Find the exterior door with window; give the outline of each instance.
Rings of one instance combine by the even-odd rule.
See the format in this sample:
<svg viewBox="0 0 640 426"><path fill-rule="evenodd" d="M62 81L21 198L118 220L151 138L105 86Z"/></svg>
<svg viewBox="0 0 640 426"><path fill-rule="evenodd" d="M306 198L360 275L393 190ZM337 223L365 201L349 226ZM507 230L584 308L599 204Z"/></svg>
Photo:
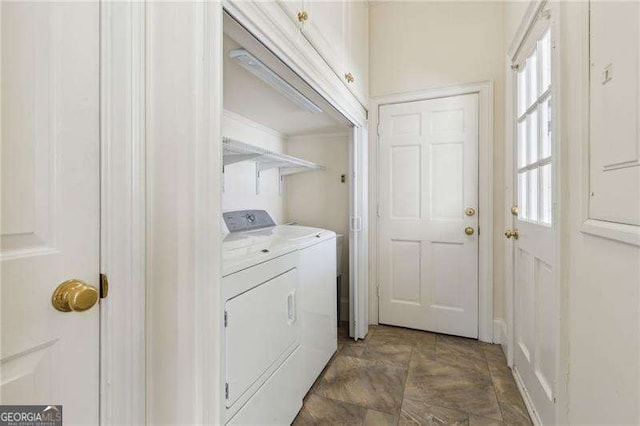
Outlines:
<svg viewBox="0 0 640 426"><path fill-rule="evenodd" d="M554 188L556 163L554 159L556 137L553 130L554 86L552 67L554 43L549 19L541 15L521 49L515 64L516 74L516 128L517 142L515 151L514 180L517 196L517 203L511 211L514 215L512 228L506 231L505 236L513 241L514 265L514 371L521 381L530 397L537 415L544 424L555 424L556 374L556 362L558 343L558 286L555 279L556 257L556 224L554 210L555 201Z"/></svg>
<svg viewBox="0 0 640 426"><path fill-rule="evenodd" d="M96 304L99 278L100 180L99 105L100 4L96 2L1 2L0 7L1 50L1 208L0 260L1 264L1 323L0 405L63 405L63 424L99 424L99 310ZM72 279L78 280L63 286L58 285Z"/></svg>

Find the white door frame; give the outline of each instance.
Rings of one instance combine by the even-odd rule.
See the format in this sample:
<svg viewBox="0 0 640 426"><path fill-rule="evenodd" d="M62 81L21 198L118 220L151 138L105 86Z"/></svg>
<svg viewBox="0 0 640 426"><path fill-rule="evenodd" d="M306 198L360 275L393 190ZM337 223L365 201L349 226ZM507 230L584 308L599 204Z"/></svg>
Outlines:
<svg viewBox="0 0 640 426"><path fill-rule="evenodd" d="M111 290L106 298L100 300L100 424L145 424L145 274L145 148L145 3L132 2L118 3L102 1L100 7L100 185L100 271L110 279Z"/></svg>
<svg viewBox="0 0 640 426"><path fill-rule="evenodd" d="M469 94L478 94L479 122L478 148L479 176L479 248L478 295L479 307L478 314L479 340L486 342L494 342L493 325L493 179L493 116L494 106L493 81L481 82L371 98L369 105L371 117L372 131L369 132L370 170L369 178L370 182L369 195L371 206L369 218L372 231L370 241L370 261L369 320L371 324L377 324L379 304L378 290L379 284L379 259L378 252L379 230L378 210L379 190L378 174L379 154L379 139L377 130L379 123L379 108L384 105L425 100Z"/></svg>

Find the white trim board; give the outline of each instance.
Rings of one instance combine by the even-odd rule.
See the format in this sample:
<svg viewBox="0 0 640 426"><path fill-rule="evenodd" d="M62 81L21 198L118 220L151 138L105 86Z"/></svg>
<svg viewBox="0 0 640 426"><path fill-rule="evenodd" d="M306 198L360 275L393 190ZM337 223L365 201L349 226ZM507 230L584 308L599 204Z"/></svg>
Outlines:
<svg viewBox="0 0 640 426"><path fill-rule="evenodd" d="M493 135L494 125L494 93L493 82L489 81L462 85L438 88L371 98L369 105L372 129L377 129L379 122L379 108L383 105L408 102L477 93L479 98L479 127L478 150L479 172L479 227L481 231L479 235L479 305L478 332L479 340L486 342L493 342L493 190L493 159L494 139ZM378 217L377 210L379 189L377 172L378 168L378 131L370 131L369 136L370 163L369 167L370 173L369 177L370 183L369 195L371 208L369 217L370 223L370 258L369 320L371 324L378 324L378 305L377 286L379 282L378 241Z"/></svg>
<svg viewBox="0 0 640 426"><path fill-rule="evenodd" d="M533 406L532 400L529 394L523 384L523 382L518 372L515 369L511 371L519 391L522 397L528 412L530 418L535 426L542 426L543 424Z"/></svg>
<svg viewBox="0 0 640 426"><path fill-rule="evenodd" d="M100 301L100 421L102 425L119 424L142 424L146 423L145 358L146 257L145 226L145 149L145 3L119 4L101 1L100 26L100 76L101 204L100 271L107 275L111 286L108 296Z"/></svg>

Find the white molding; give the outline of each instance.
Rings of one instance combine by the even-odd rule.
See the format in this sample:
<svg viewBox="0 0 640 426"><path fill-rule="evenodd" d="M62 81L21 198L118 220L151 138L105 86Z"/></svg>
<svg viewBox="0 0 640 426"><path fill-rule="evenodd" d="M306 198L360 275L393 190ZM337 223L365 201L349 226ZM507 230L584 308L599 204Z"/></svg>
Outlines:
<svg viewBox="0 0 640 426"><path fill-rule="evenodd" d="M512 374L514 378L519 391L522 397L528 412L530 418L532 422L535 426L542 426L543 424L536 411L535 411L533 403L531 397L525 387L521 377L516 369L512 369Z"/></svg>
<svg viewBox="0 0 640 426"><path fill-rule="evenodd" d="M585 219L580 227L580 231L585 234L596 236L636 246L640 246L640 226L618 223L592 219Z"/></svg>
<svg viewBox="0 0 640 426"><path fill-rule="evenodd" d="M276 130L254 121L242 115L241 115L229 110L225 109L223 111L223 116L228 119L232 120L259 131L270 135L283 140L288 136Z"/></svg>
<svg viewBox="0 0 640 426"><path fill-rule="evenodd" d="M275 1L263 2L223 0L224 9L236 20L260 41L339 111L343 115L356 126L366 126L367 122L366 111L355 96L350 92L337 75L302 34L299 27L295 25Z"/></svg>
<svg viewBox="0 0 640 426"><path fill-rule="evenodd" d="M148 2L147 7L146 31L147 51L147 131L150 142L147 148L147 305L147 423L186 424L221 424L221 359L220 355L221 329L221 228L220 224L222 169L222 6L220 2L196 2L180 3Z"/></svg>
<svg viewBox="0 0 640 426"><path fill-rule="evenodd" d="M200 32L202 40L195 58L196 64L200 63L197 59L202 58L202 67L198 70L200 113L196 118L197 131L196 150L198 157L196 164L196 198L194 207L196 212L195 267L196 290L194 296L196 336L196 385L197 395L196 404L197 422L201 424L216 424L221 422L223 414L222 405L222 357L220 351L223 330L222 311L213 308L221 305L222 257L221 239L222 233L220 222L222 207L222 145L223 81L222 77L223 61L223 8L220 2L204 2L196 8L195 15L202 16ZM188 306L183 315L190 315Z"/></svg>
<svg viewBox="0 0 640 426"><path fill-rule="evenodd" d="M493 82L487 81L447 87L435 88L425 90L371 98L370 102L371 124L373 130L369 136L369 149L372 154L369 166L370 174L370 229L375 230L371 233L370 248L370 261L369 316L370 323L378 324L378 308L377 285L379 281L378 239L379 225L376 208L379 197L379 192L377 172L378 168L378 136L376 131L379 121L379 108L383 105L478 93L478 99L479 117L478 160L479 166L479 226L481 230L479 241L478 301L479 305L478 319L479 341L493 342L493 180L494 122L494 93Z"/></svg>
<svg viewBox="0 0 640 426"><path fill-rule="evenodd" d="M530 31L531 31L538 18L540 10L544 7L546 0L530 0L528 6L511 43L507 51L507 55L511 61L514 61Z"/></svg>
<svg viewBox="0 0 640 426"><path fill-rule="evenodd" d="M100 335L100 423L104 425L117 424L142 424L146 423L145 363L145 148L145 3L101 3L100 89L101 175L101 272L108 276L111 288L107 298L100 301L101 330Z"/></svg>

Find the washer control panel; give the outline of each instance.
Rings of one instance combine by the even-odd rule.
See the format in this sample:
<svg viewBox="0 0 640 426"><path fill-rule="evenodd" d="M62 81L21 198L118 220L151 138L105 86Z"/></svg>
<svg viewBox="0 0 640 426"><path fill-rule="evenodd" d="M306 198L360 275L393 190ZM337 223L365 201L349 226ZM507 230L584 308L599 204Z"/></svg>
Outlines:
<svg viewBox="0 0 640 426"><path fill-rule="evenodd" d="M223 212L223 218L230 233L252 230L268 227L275 226L275 223L268 213L264 210L241 210L237 211Z"/></svg>

